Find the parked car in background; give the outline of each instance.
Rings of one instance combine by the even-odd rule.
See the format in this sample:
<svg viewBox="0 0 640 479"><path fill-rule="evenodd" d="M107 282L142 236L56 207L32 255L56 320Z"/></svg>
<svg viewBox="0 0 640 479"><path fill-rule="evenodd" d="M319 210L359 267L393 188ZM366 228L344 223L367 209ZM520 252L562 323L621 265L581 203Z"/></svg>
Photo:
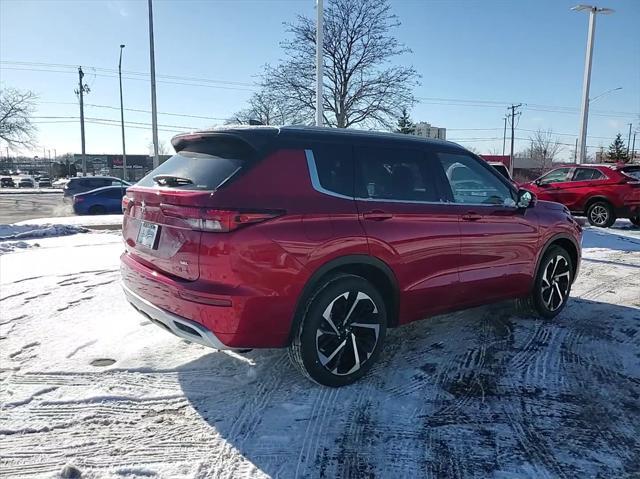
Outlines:
<svg viewBox="0 0 640 479"><path fill-rule="evenodd" d="M12 177L3 177L1 178L0 179L0 187L4 188L7 187L12 188L16 187L16 185Z"/></svg>
<svg viewBox="0 0 640 479"><path fill-rule="evenodd" d="M47 177L41 177L38 181L38 186L39 188L48 187L52 187L52 185L51 180Z"/></svg>
<svg viewBox="0 0 640 479"><path fill-rule="evenodd" d="M217 349L232 349L288 347L291 360L308 378L327 386L343 386L363 377L381 353L387 329L437 314L516 297L522 306L546 318L554 318L565 306L580 263L581 227L563 205L537 200L532 193L517 188L481 159L457 144L405 135L324 128L269 127L225 128L178 136L172 140L177 153L129 189L123 201L123 233L126 251L120 259L124 290L131 305L156 324L182 338Z"/></svg>
<svg viewBox="0 0 640 479"><path fill-rule="evenodd" d="M67 178L60 178L52 182L52 187L62 189L68 183L69 179Z"/></svg>
<svg viewBox="0 0 640 479"><path fill-rule="evenodd" d="M640 226L640 165L581 164L565 166L553 169L531 183L521 184L522 188L530 190L543 200L553 201L564 204L573 214L586 216L591 225L601 227L610 227L617 218L629 218L635 226Z"/></svg>
<svg viewBox="0 0 640 479"><path fill-rule="evenodd" d="M17 187L20 188L35 188L35 184L34 180L30 177L20 177L18 181Z"/></svg>
<svg viewBox="0 0 640 479"><path fill-rule="evenodd" d="M126 193L126 187L122 185L118 186L110 186L104 187L78 194L73 196L73 209L76 214L81 215L118 214L122 213L122 200Z"/></svg>
<svg viewBox="0 0 640 479"><path fill-rule="evenodd" d="M71 200L72 197L77 194L108 186L118 186L124 188L130 186L130 183L115 177L103 176L88 176L86 177L74 177L69 179L69 180L63 188L64 192L64 199Z"/></svg>
<svg viewBox="0 0 640 479"><path fill-rule="evenodd" d="M510 181L514 181L513 180L509 171L508 167L504 164L500 162L488 162L493 168Z"/></svg>

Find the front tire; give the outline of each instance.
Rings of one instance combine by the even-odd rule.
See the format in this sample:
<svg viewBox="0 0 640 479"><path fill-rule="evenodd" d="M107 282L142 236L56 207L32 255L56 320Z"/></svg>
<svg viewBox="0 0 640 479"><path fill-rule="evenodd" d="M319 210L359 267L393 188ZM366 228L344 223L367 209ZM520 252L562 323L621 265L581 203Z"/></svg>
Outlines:
<svg viewBox="0 0 640 479"><path fill-rule="evenodd" d="M587 210L587 216L589 223L593 226L607 228L614 224L616 217L612 205L605 201L597 201L592 203Z"/></svg>
<svg viewBox="0 0 640 479"><path fill-rule="evenodd" d="M557 316L565 307L570 294L575 268L568 253L563 247L553 245L546 251L540 263L534 283L534 288L530 296L521 302L521 306L527 311L532 311L547 319L551 319Z"/></svg>
<svg viewBox="0 0 640 479"><path fill-rule="evenodd" d="M319 384L332 387L338 387L350 384L364 376L378 358L382 349L386 333L387 315L385 304L378 290L368 281L361 277L348 274L340 274L324 280L316 288L303 308L303 314L289 349L290 360L306 377Z"/></svg>

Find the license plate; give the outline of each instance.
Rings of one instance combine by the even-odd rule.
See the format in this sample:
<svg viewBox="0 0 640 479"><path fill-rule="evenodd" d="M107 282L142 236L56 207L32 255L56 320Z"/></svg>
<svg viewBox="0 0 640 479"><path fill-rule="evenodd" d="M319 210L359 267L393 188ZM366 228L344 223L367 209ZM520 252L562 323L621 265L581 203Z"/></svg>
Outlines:
<svg viewBox="0 0 640 479"><path fill-rule="evenodd" d="M137 239L137 243L148 248L153 249L156 247L156 240L158 232L158 225L156 224L146 222L142 222L140 228Z"/></svg>

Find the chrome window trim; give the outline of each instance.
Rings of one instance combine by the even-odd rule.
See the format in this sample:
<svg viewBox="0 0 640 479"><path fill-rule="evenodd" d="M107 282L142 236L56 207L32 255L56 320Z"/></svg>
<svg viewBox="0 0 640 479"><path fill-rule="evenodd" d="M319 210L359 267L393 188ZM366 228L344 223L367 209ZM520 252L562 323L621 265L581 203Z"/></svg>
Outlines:
<svg viewBox="0 0 640 479"><path fill-rule="evenodd" d="M306 148L305 152L308 168L312 185L315 190L323 194L343 199L353 200L356 198L353 196L349 196L338 193L328 190L321 186L317 169L314 156L312 150Z"/></svg>
<svg viewBox="0 0 640 479"><path fill-rule="evenodd" d="M311 149L304 149L311 181L314 190L326 195L349 200L356 200L368 202L396 203L433 205L446 206L463 206L500 207L511 209L515 209L501 205L490 205L482 203L458 203L443 201L439 201L435 202L431 201L409 200L389 199L363 197L349 196L338 193L328 190L321 186L313 152Z"/></svg>

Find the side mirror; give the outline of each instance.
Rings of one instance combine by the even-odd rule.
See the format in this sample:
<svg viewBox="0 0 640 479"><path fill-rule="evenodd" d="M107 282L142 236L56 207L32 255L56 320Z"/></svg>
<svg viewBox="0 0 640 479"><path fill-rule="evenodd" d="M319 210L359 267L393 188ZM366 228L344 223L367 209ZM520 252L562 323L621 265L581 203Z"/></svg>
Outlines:
<svg viewBox="0 0 640 479"><path fill-rule="evenodd" d="M528 190L520 189L518 192L517 208L524 209L529 208L535 205L536 199L535 195Z"/></svg>

